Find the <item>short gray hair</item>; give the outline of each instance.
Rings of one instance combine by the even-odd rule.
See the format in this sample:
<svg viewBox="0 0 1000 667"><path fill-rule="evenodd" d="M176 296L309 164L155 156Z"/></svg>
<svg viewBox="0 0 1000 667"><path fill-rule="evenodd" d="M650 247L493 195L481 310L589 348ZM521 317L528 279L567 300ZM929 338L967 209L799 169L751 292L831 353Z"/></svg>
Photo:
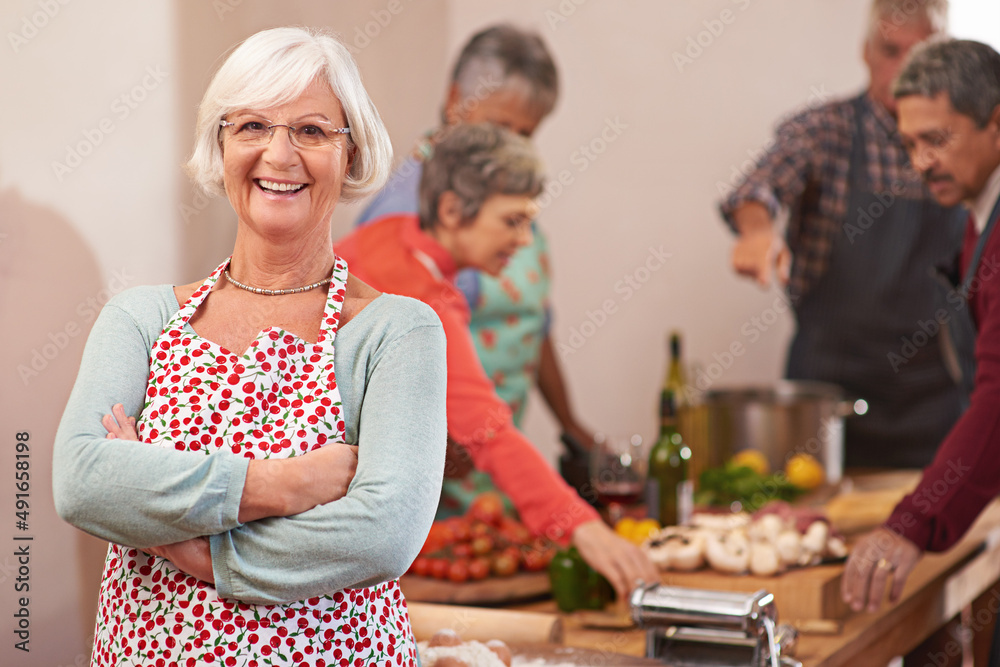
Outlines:
<svg viewBox="0 0 1000 667"><path fill-rule="evenodd" d="M358 199L381 188L391 171L392 151L387 131L375 107L363 86L358 68L347 48L334 36L319 30L294 27L284 27L261 31L248 38L231 53L213 77L201 102L197 119L194 151L186 166L189 174L207 193L224 194L222 147L219 138L219 122L227 114L240 109L277 106L293 101L315 80L326 81L341 104L350 130L347 146L356 151L341 193L342 201Z"/></svg>
<svg viewBox="0 0 1000 667"><path fill-rule="evenodd" d="M554 107L558 94L558 76L554 62L542 39L536 33L528 32L507 24L502 24L487 28L474 35L462 50L454 67L451 82L456 85L463 100L481 99L507 86L526 86L528 103L542 116L548 115Z"/></svg>
<svg viewBox="0 0 1000 667"><path fill-rule="evenodd" d="M947 0L873 0L869 15L869 38L877 31L881 31L884 36L896 28L925 19L929 22L933 34L943 34L947 28L947 21L949 4Z"/></svg>
<svg viewBox="0 0 1000 667"><path fill-rule="evenodd" d="M419 188L419 210L420 226L425 229L433 228L438 222L437 210L441 195L447 191L455 192L461 203L463 220L471 220L475 218L486 199L495 194L538 196L544 184L543 167L531 144L527 139L504 128L487 123L458 124L448 129L433 149L433 154L424 165Z"/></svg>
<svg viewBox="0 0 1000 667"><path fill-rule="evenodd" d="M981 128L986 125L995 109L1000 103L1000 55L988 45L970 40L950 40L942 42L924 44L914 49L895 82L893 92L896 99L915 94L933 99L941 92L947 93L952 106L957 112L969 117Z"/></svg>

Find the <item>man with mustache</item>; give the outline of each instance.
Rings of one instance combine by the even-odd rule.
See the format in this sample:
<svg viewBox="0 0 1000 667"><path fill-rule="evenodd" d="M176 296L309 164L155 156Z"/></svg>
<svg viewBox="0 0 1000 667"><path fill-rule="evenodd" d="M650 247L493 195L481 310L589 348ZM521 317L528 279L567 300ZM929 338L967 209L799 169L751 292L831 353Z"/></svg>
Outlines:
<svg viewBox="0 0 1000 667"><path fill-rule="evenodd" d="M851 553L842 582L842 595L855 611L878 609L887 580L892 577L891 601L898 600L906 580L923 551L944 551L958 542L982 509L1000 493L1000 268L1000 233L995 232L1000 208L1000 54L988 46L974 41L950 41L932 44L915 52L895 83L894 94L898 101L900 133L915 168L921 173L935 199L945 207L961 203L968 209L966 232L960 259L949 277L956 286L949 296L946 318L950 320L971 316L977 329L975 382L969 407L948 434L915 490L901 501L883 526L863 538Z"/></svg>

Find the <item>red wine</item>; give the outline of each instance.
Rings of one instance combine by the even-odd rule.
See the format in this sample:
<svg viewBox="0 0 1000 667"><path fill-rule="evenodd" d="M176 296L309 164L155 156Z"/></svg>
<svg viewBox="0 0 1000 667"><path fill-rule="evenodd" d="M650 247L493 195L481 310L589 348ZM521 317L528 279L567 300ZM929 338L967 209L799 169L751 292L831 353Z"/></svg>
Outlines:
<svg viewBox="0 0 1000 667"><path fill-rule="evenodd" d="M643 491L643 487L641 483L628 482L620 482L603 485L597 489L598 500L604 504L612 504L629 505L637 503L642 497Z"/></svg>

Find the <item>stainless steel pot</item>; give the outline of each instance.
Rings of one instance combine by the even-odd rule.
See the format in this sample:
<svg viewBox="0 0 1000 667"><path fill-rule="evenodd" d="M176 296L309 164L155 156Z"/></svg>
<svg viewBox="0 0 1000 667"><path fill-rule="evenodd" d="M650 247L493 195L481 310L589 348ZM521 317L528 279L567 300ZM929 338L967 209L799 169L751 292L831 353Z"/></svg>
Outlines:
<svg viewBox="0 0 1000 667"><path fill-rule="evenodd" d="M773 471L783 469L788 459L796 453L808 453L825 467L827 482L838 483L843 475L844 447L844 417L865 414L868 406L863 399L847 399L839 386L819 382L781 381L772 385L718 389L706 393L704 408L711 465L722 465L736 452L748 448L760 450L767 457Z"/></svg>

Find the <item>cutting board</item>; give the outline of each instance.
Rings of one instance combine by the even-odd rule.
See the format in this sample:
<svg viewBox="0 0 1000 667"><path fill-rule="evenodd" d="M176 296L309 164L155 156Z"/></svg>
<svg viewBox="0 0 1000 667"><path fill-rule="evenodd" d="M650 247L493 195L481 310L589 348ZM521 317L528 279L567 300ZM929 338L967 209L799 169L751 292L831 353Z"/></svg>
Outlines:
<svg viewBox="0 0 1000 667"><path fill-rule="evenodd" d="M873 474L853 476L844 482L841 491L827 502L823 508L833 527L843 535L852 535L870 530L884 523L900 500L916 486L920 478L920 471L904 470Z"/></svg>
<svg viewBox="0 0 1000 667"><path fill-rule="evenodd" d="M407 574L400 578L401 589L407 600L453 604L496 604L527 600L546 595L551 591L547 572L520 572L508 577L491 577L482 580L459 583Z"/></svg>
<svg viewBox="0 0 1000 667"><path fill-rule="evenodd" d="M660 581L668 585L702 589L751 593L764 589L773 594L778 611L779 622L795 623L805 621L828 620L839 620L848 614L849 608L842 601L840 595L840 585L844 564L835 564L793 569L779 575L768 577L748 575L730 575L707 569L691 573L664 572Z"/></svg>
<svg viewBox="0 0 1000 667"><path fill-rule="evenodd" d="M805 623L819 621L837 621L849 614L849 609L840 596L840 586L844 564L832 564L790 570L780 575L769 577L727 575L707 569L691 573L666 572L662 575L665 584L688 587L751 593L764 588L774 594L780 622ZM840 492L822 506L833 527L843 535L852 535L875 528L886 520L895 506L919 481L920 471L891 471L854 474L842 484Z"/></svg>

